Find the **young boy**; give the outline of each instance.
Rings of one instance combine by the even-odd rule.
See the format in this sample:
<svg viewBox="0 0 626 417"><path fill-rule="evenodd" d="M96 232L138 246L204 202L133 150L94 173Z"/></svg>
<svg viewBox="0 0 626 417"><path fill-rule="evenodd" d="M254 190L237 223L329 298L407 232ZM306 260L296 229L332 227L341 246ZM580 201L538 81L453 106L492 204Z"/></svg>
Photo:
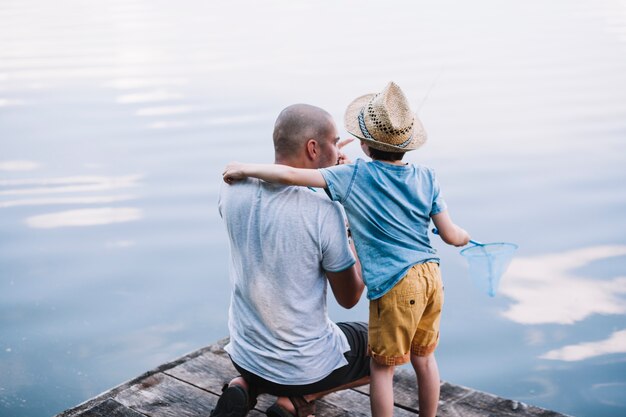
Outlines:
<svg viewBox="0 0 626 417"><path fill-rule="evenodd" d="M362 274L370 301L368 340L371 363L371 407L373 417L393 416L393 375L395 367L410 361L417 375L420 417L435 417L438 403L440 382L434 351L438 343L440 315L443 302L443 288L436 253L430 244L428 231L431 218L445 243L463 247L469 240L469 234L452 222L433 171L425 167L401 162L405 152L416 149L426 141L426 134L419 120L410 109L406 98L396 83L389 83L381 93L365 95L356 99L348 106L345 116L346 129L360 140L363 151L372 158L372 163L358 159L355 163L314 170L298 169L280 165L230 164L224 172L224 181L229 182L251 176L271 182L325 188L331 198L344 206L361 263Z"/></svg>

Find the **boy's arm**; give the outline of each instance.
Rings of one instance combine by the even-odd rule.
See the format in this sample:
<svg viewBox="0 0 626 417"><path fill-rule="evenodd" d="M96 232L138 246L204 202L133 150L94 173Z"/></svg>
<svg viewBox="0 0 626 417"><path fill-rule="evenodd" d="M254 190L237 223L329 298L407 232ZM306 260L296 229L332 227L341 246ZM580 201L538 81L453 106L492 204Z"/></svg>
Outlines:
<svg viewBox="0 0 626 417"><path fill-rule="evenodd" d="M456 246L463 246L469 243L470 235L465 230L454 224L447 210L445 210L437 214L436 214L431 217L436 227L441 238L445 243Z"/></svg>
<svg viewBox="0 0 626 417"><path fill-rule="evenodd" d="M235 162L228 164L223 173L223 178L226 183L230 183L250 177L258 178L268 182L272 182L290 185L294 185L307 186L321 188L326 188L327 184L322 175L317 169L307 169L295 168L290 166L275 164L246 164Z"/></svg>

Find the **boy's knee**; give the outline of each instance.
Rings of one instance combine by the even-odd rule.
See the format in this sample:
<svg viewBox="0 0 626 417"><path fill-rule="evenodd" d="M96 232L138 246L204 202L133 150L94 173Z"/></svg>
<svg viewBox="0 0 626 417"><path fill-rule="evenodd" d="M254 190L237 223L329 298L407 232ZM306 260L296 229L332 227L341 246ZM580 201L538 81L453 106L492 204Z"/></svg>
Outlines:
<svg viewBox="0 0 626 417"><path fill-rule="evenodd" d="M370 368L371 372L374 372L381 373L385 372L393 374L395 371L395 365L389 365L381 363L372 358L370 362Z"/></svg>
<svg viewBox="0 0 626 417"><path fill-rule="evenodd" d="M436 365L436 361L434 353L432 353L423 356L411 354L411 361L412 365L416 368L427 368L433 365Z"/></svg>

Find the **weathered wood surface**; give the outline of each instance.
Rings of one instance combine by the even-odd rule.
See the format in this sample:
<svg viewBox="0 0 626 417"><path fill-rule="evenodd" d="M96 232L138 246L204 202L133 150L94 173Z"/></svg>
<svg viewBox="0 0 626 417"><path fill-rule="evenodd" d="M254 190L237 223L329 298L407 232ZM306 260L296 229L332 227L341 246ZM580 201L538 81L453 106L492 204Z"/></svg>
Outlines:
<svg viewBox="0 0 626 417"><path fill-rule="evenodd" d="M74 408L62 412L57 417L184 417L208 416L220 396L222 385L237 374L223 348L226 339L158 368L102 394ZM441 387L441 396L438 417L558 417L562 414L444 382ZM334 393L317 402L317 416L326 417L370 416L369 405L369 386ZM407 369L397 369L394 379L395 406L394 417L415 417L418 413L417 391L414 374ZM248 415L252 417L264 416L266 410L276 398L268 395L261 395L255 408Z"/></svg>

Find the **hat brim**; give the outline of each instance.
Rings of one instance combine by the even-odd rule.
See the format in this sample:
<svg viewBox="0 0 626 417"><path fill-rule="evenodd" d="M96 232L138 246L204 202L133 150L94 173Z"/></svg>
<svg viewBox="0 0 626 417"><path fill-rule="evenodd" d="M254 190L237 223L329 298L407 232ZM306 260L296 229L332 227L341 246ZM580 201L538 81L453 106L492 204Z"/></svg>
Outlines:
<svg viewBox="0 0 626 417"><path fill-rule="evenodd" d="M349 104L344 115L344 124L346 129L349 133L362 140L366 140L365 136L361 130L360 125L359 127L358 117L361 111L369 102L376 94L366 94L355 99Z"/></svg>
<svg viewBox="0 0 626 417"><path fill-rule="evenodd" d="M395 146L374 140L366 138L366 136L362 131L358 119L359 115L362 110L376 94L374 93L361 96L353 100L347 107L344 117L344 124L347 131L373 148L387 152L405 152L419 148L427 141L427 135L420 121L416 114L412 134L412 141L404 147Z"/></svg>

